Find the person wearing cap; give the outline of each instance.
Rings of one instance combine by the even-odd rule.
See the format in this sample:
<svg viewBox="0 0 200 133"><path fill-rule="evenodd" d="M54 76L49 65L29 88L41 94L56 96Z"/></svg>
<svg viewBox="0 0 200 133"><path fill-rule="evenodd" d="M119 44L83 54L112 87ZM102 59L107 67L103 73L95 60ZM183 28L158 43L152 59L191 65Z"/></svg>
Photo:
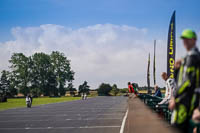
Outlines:
<svg viewBox="0 0 200 133"><path fill-rule="evenodd" d="M171 122L174 126L178 127L182 132L188 132L189 127L189 121L192 117L193 112L194 110L198 105L197 106L197 101L196 94L194 93L196 88L198 88L200 83L199 84L200 76L199 78L200 72L200 54L198 49L196 46L197 37L195 32L189 29L187 29L182 32L181 39L183 40L183 44L187 52L186 56L175 64L175 72L177 73L175 79L177 87L176 92L174 98L171 99L169 103L169 109L173 110Z"/></svg>

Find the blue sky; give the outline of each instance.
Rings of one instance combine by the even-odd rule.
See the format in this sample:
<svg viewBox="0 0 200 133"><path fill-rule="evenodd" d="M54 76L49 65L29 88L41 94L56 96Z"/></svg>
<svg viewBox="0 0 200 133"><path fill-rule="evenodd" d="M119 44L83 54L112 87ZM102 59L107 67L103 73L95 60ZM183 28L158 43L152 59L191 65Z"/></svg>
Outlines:
<svg viewBox="0 0 200 133"><path fill-rule="evenodd" d="M166 70L166 43L170 18L174 10L176 10L177 49L177 58L184 56L184 49L179 38L181 31L186 28L194 29L200 36L200 0L0 0L0 57L1 59L0 70L8 68L8 61L13 52L22 52L28 55L38 52L44 52L49 53L53 50L57 50L62 52L67 55L72 62L72 67L76 73L75 84L77 86L87 80L94 89L102 82L116 83L121 87L126 87L127 81L134 80L142 85L146 85L146 70L148 53L153 51L152 45L154 39L157 39L157 76L159 85L164 86L163 82L160 77L160 73Z"/></svg>
<svg viewBox="0 0 200 133"><path fill-rule="evenodd" d="M97 24L104 24L108 23L122 25L122 24L139 27L140 28L147 28L152 30L154 36L158 36L166 32L170 17L174 9L177 11L177 31L181 31L184 27L190 27L194 29L200 29L200 13L199 15L200 9L199 10L200 0L135 0L0 0L0 30L1 40L5 41L11 37L10 33L10 29L17 26L25 27L30 26L38 26L42 24L56 24L76 28ZM157 32L161 32L158 35Z"/></svg>

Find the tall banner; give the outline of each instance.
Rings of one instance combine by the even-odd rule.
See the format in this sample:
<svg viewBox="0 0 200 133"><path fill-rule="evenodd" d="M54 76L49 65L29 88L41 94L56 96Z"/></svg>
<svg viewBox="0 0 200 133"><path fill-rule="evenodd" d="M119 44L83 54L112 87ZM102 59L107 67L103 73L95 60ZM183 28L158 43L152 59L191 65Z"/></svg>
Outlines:
<svg viewBox="0 0 200 133"><path fill-rule="evenodd" d="M154 40L154 55L153 68L153 73L154 81L154 85L156 85L156 60L155 62L156 56L156 40Z"/></svg>
<svg viewBox="0 0 200 133"><path fill-rule="evenodd" d="M174 78L174 71L175 67L174 69L175 61L175 54L176 48L175 50L176 46L176 35L175 31L176 33L175 28L175 11L174 11L172 16L171 19L169 27L168 36L167 52L167 73L168 77L173 78Z"/></svg>
<svg viewBox="0 0 200 133"><path fill-rule="evenodd" d="M147 74L147 80L148 90L148 94L152 93L151 92L150 87L150 52L149 54L148 61Z"/></svg>

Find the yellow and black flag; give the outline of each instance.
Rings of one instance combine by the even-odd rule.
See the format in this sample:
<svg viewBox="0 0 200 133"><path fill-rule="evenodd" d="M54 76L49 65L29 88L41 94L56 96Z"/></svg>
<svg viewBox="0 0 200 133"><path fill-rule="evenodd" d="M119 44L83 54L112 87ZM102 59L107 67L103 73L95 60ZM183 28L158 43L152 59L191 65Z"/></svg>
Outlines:
<svg viewBox="0 0 200 133"><path fill-rule="evenodd" d="M148 89L148 93L151 93L150 86L150 52L149 54L148 61L147 74L147 81Z"/></svg>
<svg viewBox="0 0 200 133"><path fill-rule="evenodd" d="M175 27L176 29L175 24L175 11L174 11L172 16L171 19L169 27L168 37L167 56L167 73L168 77L172 78L173 80L174 76L174 71L175 67L174 69L175 59L176 43L176 32Z"/></svg>

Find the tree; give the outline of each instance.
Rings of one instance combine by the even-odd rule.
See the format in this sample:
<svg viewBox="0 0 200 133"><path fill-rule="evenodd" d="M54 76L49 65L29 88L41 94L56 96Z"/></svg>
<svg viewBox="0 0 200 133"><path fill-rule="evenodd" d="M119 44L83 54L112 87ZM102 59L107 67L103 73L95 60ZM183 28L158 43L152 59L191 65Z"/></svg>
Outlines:
<svg viewBox="0 0 200 133"><path fill-rule="evenodd" d="M29 64L30 66L30 62L29 58L24 55L25 54L19 53L14 53L9 61L11 64L10 69L11 67L13 79L16 81L12 82L15 84L13 85L20 89L20 92L25 95L26 95L31 92L30 91L30 90L28 85L30 80L30 69Z"/></svg>
<svg viewBox="0 0 200 133"><path fill-rule="evenodd" d="M22 94L26 95L31 92L34 96L41 96L39 95L43 94L46 96L52 96L65 95L66 90L65 85L66 87L66 82L71 83L74 79L74 73L71 69L70 62L64 55L63 53L60 53L57 51L51 53L51 55L46 54L41 52L42 53L35 53L34 55L27 57L21 53L14 53L9 61L11 64L10 69L11 67L10 80L11 86L13 93L16 88L19 89Z"/></svg>
<svg viewBox="0 0 200 133"><path fill-rule="evenodd" d="M14 76L13 73L9 72L8 73L8 78L10 79L8 79L10 83L9 90L9 94L7 94L11 97L13 97L18 94L17 86L16 85L16 81Z"/></svg>
<svg viewBox="0 0 200 133"><path fill-rule="evenodd" d="M120 93L128 93L128 88L122 88L124 89L120 89Z"/></svg>
<svg viewBox="0 0 200 133"><path fill-rule="evenodd" d="M97 91L98 91L98 95L101 96L109 96L109 92L112 90L112 86L111 88L110 84L102 83L99 87Z"/></svg>
<svg viewBox="0 0 200 133"><path fill-rule="evenodd" d="M86 82L85 80L83 84L79 86L79 96L81 92L82 93L86 93L89 94L89 92L90 88L89 90L90 86L87 85L87 80Z"/></svg>
<svg viewBox="0 0 200 133"><path fill-rule="evenodd" d="M45 96L49 96L51 92L53 92L56 87L56 85L54 84L55 86L50 85L49 81L50 81L52 77L50 76L52 72L50 56L44 53L35 53L31 58L32 62L31 71L31 78L32 76L31 82L32 88L39 88L39 89ZM37 93L39 94L38 91Z"/></svg>
<svg viewBox="0 0 200 133"><path fill-rule="evenodd" d="M52 72L47 73L49 74L47 87L48 87L50 94L50 96L59 96L59 91L57 87L56 75Z"/></svg>
<svg viewBox="0 0 200 133"><path fill-rule="evenodd" d="M64 54L57 51L53 51L50 56L51 60L52 67L53 73L54 73L56 77L56 81L58 86L58 91L60 95L65 95L66 91L65 89L66 81L71 82L73 79L74 81L74 73L71 69L70 65L70 61L64 56Z"/></svg>
<svg viewBox="0 0 200 133"><path fill-rule="evenodd" d="M2 74L1 77L0 81L1 85L1 88L4 93L7 94L9 90L10 84L10 80L9 82L8 76L9 72L4 70L0 73Z"/></svg>
<svg viewBox="0 0 200 133"><path fill-rule="evenodd" d="M73 86L72 82L71 81L68 85L67 90L69 90L71 96L75 96L75 92L76 90Z"/></svg>
<svg viewBox="0 0 200 133"><path fill-rule="evenodd" d="M3 91L5 95L9 97L15 97L13 96L17 95L17 90L13 85L13 80L10 72L5 70L4 70L0 73L2 73L0 80L0 86L1 84L2 93Z"/></svg>
<svg viewBox="0 0 200 133"><path fill-rule="evenodd" d="M111 91L114 95L115 96L119 93L119 89L118 89L116 84L115 83L112 87L112 90Z"/></svg>

